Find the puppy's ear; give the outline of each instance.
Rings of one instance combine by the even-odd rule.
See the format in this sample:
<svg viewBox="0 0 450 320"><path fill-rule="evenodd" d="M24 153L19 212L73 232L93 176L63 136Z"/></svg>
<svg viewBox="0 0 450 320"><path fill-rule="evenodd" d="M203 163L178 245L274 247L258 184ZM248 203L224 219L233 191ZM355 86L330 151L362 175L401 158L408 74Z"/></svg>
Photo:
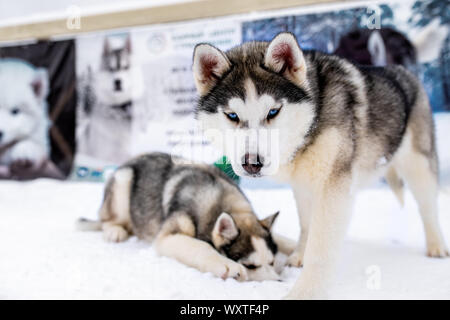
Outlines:
<svg viewBox="0 0 450 320"><path fill-rule="evenodd" d="M104 38L103 51L103 56L107 56L109 54L110 50L110 46L109 41L107 37Z"/></svg>
<svg viewBox="0 0 450 320"><path fill-rule="evenodd" d="M34 77L31 83L31 86L34 93L37 99L42 101L46 99L49 92L49 82L47 70L43 68L37 68Z"/></svg>
<svg viewBox="0 0 450 320"><path fill-rule="evenodd" d="M127 35L125 41L125 47L124 45L125 50L129 53L133 52L132 51L131 36L129 35Z"/></svg>
<svg viewBox="0 0 450 320"><path fill-rule="evenodd" d="M198 91L200 95L204 95L216 84L218 79L231 67L231 63L223 52L216 48L208 44L199 44L194 48L193 67L194 79Z"/></svg>
<svg viewBox="0 0 450 320"><path fill-rule="evenodd" d="M260 220L261 225L265 228L269 230L271 230L272 227L275 221L279 214L279 211L275 213L262 220Z"/></svg>
<svg viewBox="0 0 450 320"><path fill-rule="evenodd" d="M306 65L302 51L300 48L294 35L290 33L280 33L270 42L265 55L264 63L266 67L282 75L291 81L298 85L304 85L306 81L306 74L307 72Z"/></svg>
<svg viewBox="0 0 450 320"><path fill-rule="evenodd" d="M213 242L216 247L219 247L233 240L238 236L239 232L237 227L232 217L227 213L223 212L218 218L213 229Z"/></svg>

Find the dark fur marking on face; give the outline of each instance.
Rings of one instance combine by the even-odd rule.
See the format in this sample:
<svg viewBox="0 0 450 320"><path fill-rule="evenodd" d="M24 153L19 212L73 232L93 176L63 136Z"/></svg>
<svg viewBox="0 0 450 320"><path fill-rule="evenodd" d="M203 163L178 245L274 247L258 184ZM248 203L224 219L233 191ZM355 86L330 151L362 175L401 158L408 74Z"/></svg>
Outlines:
<svg viewBox="0 0 450 320"><path fill-rule="evenodd" d="M269 249L273 254L274 255L276 255L278 251L278 247L274 240L273 239L270 233L271 232L269 232L268 236L264 238L265 241Z"/></svg>
<svg viewBox="0 0 450 320"><path fill-rule="evenodd" d="M197 103L197 107L195 112L196 116L200 111L210 113L218 113L218 106L226 106L231 98L238 97L245 101L244 77L239 71L233 72L235 69L232 62L231 67L218 79L214 87L205 95L201 96Z"/></svg>
<svg viewBox="0 0 450 320"><path fill-rule="evenodd" d="M246 121L242 121L239 123L239 127L242 129L246 129L249 128L249 123L246 119Z"/></svg>
<svg viewBox="0 0 450 320"><path fill-rule="evenodd" d="M311 100L305 90L299 87L281 75L272 71L261 64L260 70L256 70L249 72L249 76L256 88L257 93L259 96L266 94L273 96L277 101L281 101L282 99L286 99L290 103L299 103Z"/></svg>
<svg viewBox="0 0 450 320"><path fill-rule="evenodd" d="M250 239L250 235L242 233L238 228L239 233L237 237L228 243L219 248L219 251L223 252L226 256L232 260L237 261L248 256L254 250L251 243Z"/></svg>

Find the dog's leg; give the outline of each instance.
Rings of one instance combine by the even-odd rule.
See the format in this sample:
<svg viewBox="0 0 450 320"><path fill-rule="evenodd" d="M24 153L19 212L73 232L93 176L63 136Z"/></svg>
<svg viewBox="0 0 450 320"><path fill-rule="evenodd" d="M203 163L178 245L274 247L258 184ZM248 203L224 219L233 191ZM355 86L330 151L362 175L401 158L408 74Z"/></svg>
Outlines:
<svg viewBox="0 0 450 320"><path fill-rule="evenodd" d="M335 266L339 256L340 250L344 240L351 212L351 208L352 198L350 192L350 182L341 182L322 187L322 188L316 191L311 204L312 213L309 233L304 258L304 267L302 273L287 297L289 299L314 299L326 297L326 289L334 277Z"/></svg>
<svg viewBox="0 0 450 320"><path fill-rule="evenodd" d="M248 279L245 267L222 255L206 242L183 234L178 233L176 234L165 234L158 236L155 242L155 246L158 253L161 255L173 258L182 263L195 268L202 272L210 272L223 279L230 278L234 278L241 281L244 281Z"/></svg>
<svg viewBox="0 0 450 320"><path fill-rule="evenodd" d="M120 242L125 241L128 237L130 233L126 230L131 230L130 205L130 190L133 177L133 171L129 168L121 168L115 172L111 181L109 181L105 192L105 198L100 211L100 216L102 223L103 236L106 241L115 242Z"/></svg>
<svg viewBox="0 0 450 320"><path fill-rule="evenodd" d="M427 255L431 257L442 257L449 256L449 251L446 246L440 227L438 219L437 201L438 189L438 181L437 174L433 173L431 169L431 159L417 152L413 152L403 164L399 166L399 170L404 178L407 184L411 190L418 204L425 231L427 250Z"/></svg>
<svg viewBox="0 0 450 320"><path fill-rule="evenodd" d="M397 172L393 166L391 166L387 171L385 177L386 181L397 198L402 207L403 205L404 207L404 188L402 179L399 177Z"/></svg>
<svg viewBox="0 0 450 320"><path fill-rule="evenodd" d="M287 260L287 264L294 267L299 267L303 265L303 259L307 241L309 232L309 228L311 220L311 203L310 194L304 190L299 190L294 188L293 190L299 217L300 229L300 234L298 242L295 248Z"/></svg>

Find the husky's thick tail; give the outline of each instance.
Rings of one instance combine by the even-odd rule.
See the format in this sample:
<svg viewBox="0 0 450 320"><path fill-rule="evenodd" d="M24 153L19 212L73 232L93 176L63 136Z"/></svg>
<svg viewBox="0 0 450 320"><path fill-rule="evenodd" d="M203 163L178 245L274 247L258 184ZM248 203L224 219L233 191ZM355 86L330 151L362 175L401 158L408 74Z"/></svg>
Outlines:
<svg viewBox="0 0 450 320"><path fill-rule="evenodd" d="M102 222L97 220L91 220L84 218L79 218L76 223L76 229L80 231L100 231L102 227Z"/></svg>
<svg viewBox="0 0 450 320"><path fill-rule="evenodd" d="M398 175L394 168L390 167L385 176L385 178L388 184L400 203L403 208L404 205L404 183L403 181Z"/></svg>

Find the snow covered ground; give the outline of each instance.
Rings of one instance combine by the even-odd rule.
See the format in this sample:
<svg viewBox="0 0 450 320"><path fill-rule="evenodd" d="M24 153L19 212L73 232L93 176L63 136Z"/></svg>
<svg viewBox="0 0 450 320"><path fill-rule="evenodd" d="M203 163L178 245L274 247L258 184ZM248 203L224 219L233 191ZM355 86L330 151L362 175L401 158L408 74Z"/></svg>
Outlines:
<svg viewBox="0 0 450 320"><path fill-rule="evenodd" d="M223 281L208 274L204 274L164 257L158 257L151 246L134 238L122 244L110 244L103 241L100 233L84 233L75 231L74 222L80 216L95 218L102 195L102 185L93 183L56 182L49 180L39 180L27 183L0 182L0 299L60 298L65 299L97 298L152 299L279 299L286 294L302 270L287 267L282 274L283 282L268 281L240 283L234 280ZM343 252L336 284L331 291L331 298L356 299L450 299L450 259L429 259L425 255L423 230L416 205L410 193L407 193L405 208L401 208L390 191L383 185L360 192L355 205L353 218ZM295 239L299 232L293 195L289 189L259 189L249 188L245 190L261 218L281 209L275 230ZM439 200L440 220L446 239L450 241L450 186L448 176L450 165L450 144L447 137L450 130L450 115L439 115L437 119L440 152L444 181Z"/></svg>

